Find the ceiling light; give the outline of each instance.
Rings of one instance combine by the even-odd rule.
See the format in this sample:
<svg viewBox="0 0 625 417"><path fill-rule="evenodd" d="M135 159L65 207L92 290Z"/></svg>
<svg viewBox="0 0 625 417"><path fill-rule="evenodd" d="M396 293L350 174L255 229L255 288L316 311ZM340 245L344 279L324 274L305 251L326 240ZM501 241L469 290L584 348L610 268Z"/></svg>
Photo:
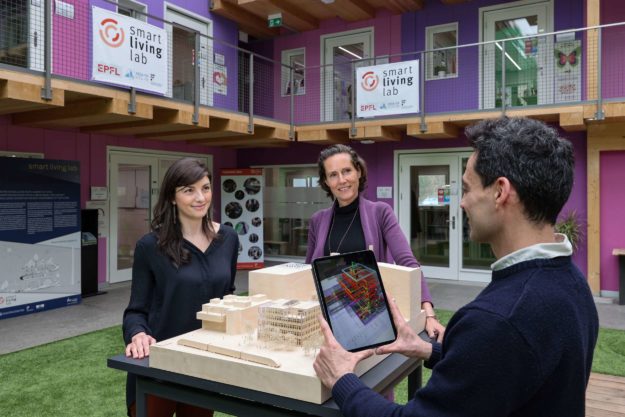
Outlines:
<svg viewBox="0 0 625 417"><path fill-rule="evenodd" d="M321 2L325 4L329 4L334 3L335 0L321 0Z"/></svg>
<svg viewBox="0 0 625 417"><path fill-rule="evenodd" d="M352 56L356 58L357 59L362 59L362 57L351 51L347 49L342 46L340 46L337 48Z"/></svg>
<svg viewBox="0 0 625 417"><path fill-rule="evenodd" d="M522 69L512 58L506 51L505 54L505 55L508 59L518 70L522 70ZM502 52L503 50L502 46L499 45L499 43L495 43L496 47L497 46Z"/></svg>

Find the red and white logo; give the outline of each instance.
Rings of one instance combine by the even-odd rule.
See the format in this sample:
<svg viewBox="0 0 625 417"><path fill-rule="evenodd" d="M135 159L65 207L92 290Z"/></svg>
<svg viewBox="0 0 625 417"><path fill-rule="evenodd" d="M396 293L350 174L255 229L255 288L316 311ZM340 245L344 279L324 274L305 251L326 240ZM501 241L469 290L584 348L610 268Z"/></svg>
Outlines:
<svg viewBox="0 0 625 417"><path fill-rule="evenodd" d="M374 90L377 86L379 82L379 79L377 75L372 71L367 71L369 72L364 73L362 77L362 81L361 84L364 90L366 91L370 91Z"/></svg>
<svg viewBox="0 0 625 417"><path fill-rule="evenodd" d="M104 43L111 47L116 48L122 45L124 41L125 37L125 33L123 28L118 27L118 21L114 19L110 18L106 18L101 21L99 33L101 38Z"/></svg>

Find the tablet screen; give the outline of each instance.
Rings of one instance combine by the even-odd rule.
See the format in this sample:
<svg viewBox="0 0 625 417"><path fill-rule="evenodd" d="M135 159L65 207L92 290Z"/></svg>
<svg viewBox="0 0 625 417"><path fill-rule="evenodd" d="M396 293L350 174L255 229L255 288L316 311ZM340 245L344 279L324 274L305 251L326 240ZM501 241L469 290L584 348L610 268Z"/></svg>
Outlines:
<svg viewBox="0 0 625 417"><path fill-rule="evenodd" d="M372 251L367 250L319 258L313 261L313 273L322 311L331 328L336 339L346 350L353 352L393 342L396 338L396 330L393 323L388 303L374 255Z"/></svg>

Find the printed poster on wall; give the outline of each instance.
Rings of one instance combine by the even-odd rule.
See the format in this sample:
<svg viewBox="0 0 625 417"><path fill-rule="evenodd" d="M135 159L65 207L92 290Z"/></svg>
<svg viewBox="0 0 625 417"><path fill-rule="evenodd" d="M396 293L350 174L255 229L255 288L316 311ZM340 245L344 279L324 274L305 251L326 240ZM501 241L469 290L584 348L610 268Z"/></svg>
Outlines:
<svg viewBox="0 0 625 417"><path fill-rule="evenodd" d="M92 34L93 49L92 58L92 79L96 80L158 93L165 94L167 90L168 48L167 33L164 29L97 7L92 7Z"/></svg>
<svg viewBox="0 0 625 417"><path fill-rule="evenodd" d="M356 111L357 117L371 117L419 112L419 60L409 61L387 64L357 68L356 86L357 102L357 107Z"/></svg>
<svg viewBox="0 0 625 417"><path fill-rule="evenodd" d="M581 100L581 69L582 49L580 40L572 40L568 41L556 42L554 46L556 66L555 67L555 93L554 102L572 102Z"/></svg>
<svg viewBox="0 0 625 417"><path fill-rule="evenodd" d="M222 199L221 222L234 228L239 238L239 252L237 269L255 269L264 267L263 238L263 202L264 180L262 169L255 168L253 169L221 169L221 175Z"/></svg>
<svg viewBox="0 0 625 417"><path fill-rule="evenodd" d="M2 158L0 173L1 177L11 179L0 184L0 263L2 270L0 277L0 319L81 303L81 268L80 169L78 161L71 161L19 158Z"/></svg>

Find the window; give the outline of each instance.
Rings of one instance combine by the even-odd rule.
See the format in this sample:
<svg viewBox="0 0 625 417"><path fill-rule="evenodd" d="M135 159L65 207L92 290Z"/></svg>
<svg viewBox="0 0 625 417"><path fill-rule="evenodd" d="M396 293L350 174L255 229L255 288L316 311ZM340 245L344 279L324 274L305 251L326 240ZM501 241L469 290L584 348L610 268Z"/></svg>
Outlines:
<svg viewBox="0 0 625 417"><path fill-rule="evenodd" d="M146 22L147 20L147 6L143 4L136 1L130 0L118 0L117 13L127 16L136 18L138 20Z"/></svg>
<svg viewBox="0 0 625 417"><path fill-rule="evenodd" d="M296 95L301 95L305 94L305 48L301 48L297 49L287 50L282 51L282 67L281 92L282 96L289 96L292 92ZM293 81L290 80L291 66L293 69Z"/></svg>
<svg viewBox="0 0 625 417"><path fill-rule="evenodd" d="M426 72L426 80L457 77L457 71L458 65L457 61L458 55L458 49L456 48L458 44L458 22L449 24L427 27L426 30L426 48L429 52L426 56L427 69ZM453 49L437 50L444 48L451 48Z"/></svg>
<svg viewBox="0 0 625 417"><path fill-rule="evenodd" d="M299 166L268 166L263 168L265 178L264 211L264 246L266 257L288 258L305 256L307 248L308 228L309 220L315 212L330 205L331 201L323 190L318 185L318 169L316 165L301 165Z"/></svg>

